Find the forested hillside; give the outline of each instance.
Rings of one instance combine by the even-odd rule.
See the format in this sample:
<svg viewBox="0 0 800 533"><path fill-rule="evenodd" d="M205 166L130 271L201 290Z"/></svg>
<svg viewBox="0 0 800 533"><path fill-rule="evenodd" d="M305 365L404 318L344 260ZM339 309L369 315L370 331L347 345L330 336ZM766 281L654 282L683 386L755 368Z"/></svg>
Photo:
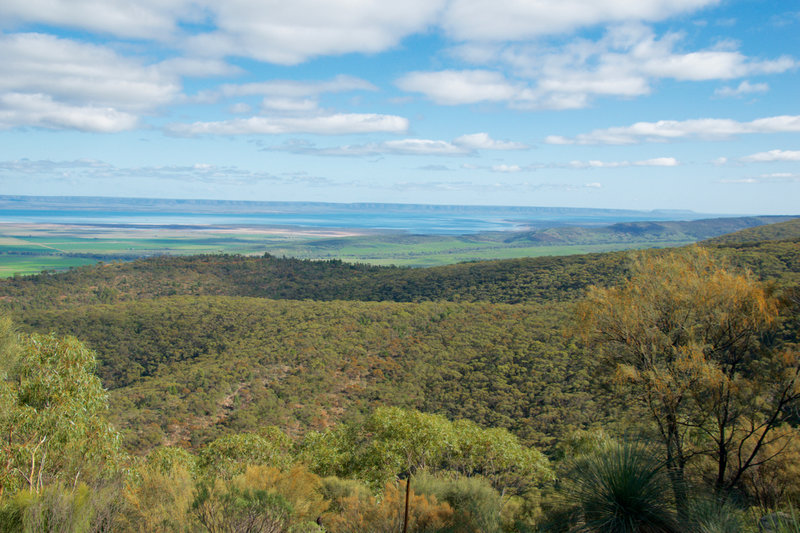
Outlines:
<svg viewBox="0 0 800 533"><path fill-rule="evenodd" d="M684 422L708 432L713 417L708 398L728 398L733 415L724 415L725 442L742 445L714 453L712 438L691 434L680 452L693 469L675 470L697 486L711 486L713 460L740 460L740 470L725 466L714 490L737 491L738 497L771 508L800 499L800 487L780 473L797 468L800 442L792 437L800 385L790 380L783 393L787 399L762 428L775 438L750 441L742 418L748 416L755 436L776 397L772 391L794 372L800 325L800 243L788 228L774 228L775 240L753 241L747 235L707 243L701 248L495 261L413 269L265 257L218 256L166 257L80 268L67 272L0 280L1 306L22 331L22 358L8 356L4 394L21 413L8 418L12 437L25 445L7 463L28 465L58 441L36 440L72 417L55 415L41 428L28 404L50 409L57 405L38 398L50 389L72 394L58 383L78 369L51 371L49 365L71 364L73 350L80 354L81 373L96 371L108 393L109 409L87 419L75 457L98 452L110 466L130 454L149 457L124 498L128 506L145 497L145 484L186 483L184 519L203 524L203 505L227 501L235 488L290 483L284 476L306 476L321 502L318 510L334 531L367 512L348 507L372 494L376 522L381 501L394 501L397 474L419 473L423 489L451 503L447 510L432 500L415 504L451 524L465 503L446 491L482 491L491 525L435 531L525 531L577 509L560 496L583 471L577 460L592 461L617 452L663 458L663 449L626 449L628 437L660 442L652 417L692 401ZM646 349L678 358L651 376L651 367L636 368L636 357ZM109 420L120 433L113 446L93 451L87 436L110 430L99 422ZM786 448L775 471L756 468L774 444ZM0 489L30 484L13 468L0 475ZM748 390L761 399L755 403L713 391L692 396L694 391ZM662 496L681 513L688 512L680 491ZM45 371L13 370L30 359ZM663 391L681 391L679 404L664 400ZM642 401L647 390L660 391L657 403ZM64 465L52 476L83 474ZM32 429L21 431L14 420L26 420ZM698 322L674 328L670 324L685 320ZM303 522L311 515L285 514ZM446 485L469 481L487 486ZM781 487L781 496L761 486ZM726 356L740 358L728 368ZM276 471L249 471L267 465ZM338 476L325 482L313 476Z"/></svg>
<svg viewBox="0 0 800 533"><path fill-rule="evenodd" d="M209 295L244 296L277 299L347 300L412 302L419 301L483 301L506 303L564 301L581 297L585 289L592 284L605 285L618 283L624 276L631 256L629 252L610 253L479 262L418 269L347 264L340 261L316 261L287 258L210 255L183 257L162 256L126 263L111 263L77 268L64 273L48 273L0 280L0 302L3 307L14 310L51 309L180 295L194 296ZM785 240L722 244L708 243L714 253L725 258L735 267L749 269L762 278L782 283L796 283L800 274L799 237ZM650 250L647 254L662 254L666 251Z"/></svg>
<svg viewBox="0 0 800 533"><path fill-rule="evenodd" d="M223 297L171 298L33 314L25 322L33 330L75 335L98 352L100 377L111 390L113 421L124 431L129 448L140 452L157 443L182 441L196 446L212 437L253 428L263 423L277 425L297 435L309 429L322 429L344 418L362 415L379 404L396 405L507 428L528 442L545 444L576 429L607 420L610 405L597 397L600 391L593 385L591 360L583 357L562 329L570 321L563 306L432 303L303 302Z"/></svg>
<svg viewBox="0 0 800 533"><path fill-rule="evenodd" d="M673 243L699 241L752 228L757 231L758 228L770 231L764 227L783 222L789 217L732 217L683 221L658 221L624 222L598 227L557 227L529 232L518 232L507 238L505 242L532 242L551 245L556 244L584 244L632 242Z"/></svg>
<svg viewBox="0 0 800 533"><path fill-rule="evenodd" d="M794 218L794 219L761 226L754 227L708 239L706 242L710 244L754 243L764 241L774 241L778 240L795 241L800 238L800 218Z"/></svg>

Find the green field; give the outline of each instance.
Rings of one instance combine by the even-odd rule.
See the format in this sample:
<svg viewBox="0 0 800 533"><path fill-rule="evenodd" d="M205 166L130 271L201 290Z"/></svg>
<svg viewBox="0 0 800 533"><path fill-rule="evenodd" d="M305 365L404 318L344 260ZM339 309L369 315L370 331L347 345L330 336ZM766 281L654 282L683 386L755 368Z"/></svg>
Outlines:
<svg viewBox="0 0 800 533"><path fill-rule="evenodd" d="M0 224L0 277L34 273L46 270L60 270L101 261L108 262L160 255L228 254L285 256L303 259L338 259L346 262L419 267L438 266L460 262L616 251L630 249L680 246L740 229L780 221L748 218L733 218L683 222L641 223L618 224L610 227L557 227L534 232L494 233L454 236L367 232L359 234L347 230L222 226L110 226L35 224Z"/></svg>
<svg viewBox="0 0 800 533"><path fill-rule="evenodd" d="M45 270L64 270L74 267L95 263L97 261L90 259L56 255L26 256L18 256L0 255L0 277L9 277L17 275L35 274Z"/></svg>

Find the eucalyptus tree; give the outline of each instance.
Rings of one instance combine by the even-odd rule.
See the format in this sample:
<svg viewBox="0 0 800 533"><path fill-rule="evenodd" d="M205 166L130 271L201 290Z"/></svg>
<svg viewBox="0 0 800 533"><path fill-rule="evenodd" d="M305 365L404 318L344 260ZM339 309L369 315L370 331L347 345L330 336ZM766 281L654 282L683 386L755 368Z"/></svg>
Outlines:
<svg viewBox="0 0 800 533"><path fill-rule="evenodd" d="M25 489L31 492L39 492L50 483L61 482L74 487L80 482L90 482L115 471L123 457L119 444L119 435L106 420L108 396L94 372L95 354L73 337L60 338L53 335L38 335L22 336L16 341L8 319L0 319L0 356L3 362L0 382L0 495Z"/></svg>

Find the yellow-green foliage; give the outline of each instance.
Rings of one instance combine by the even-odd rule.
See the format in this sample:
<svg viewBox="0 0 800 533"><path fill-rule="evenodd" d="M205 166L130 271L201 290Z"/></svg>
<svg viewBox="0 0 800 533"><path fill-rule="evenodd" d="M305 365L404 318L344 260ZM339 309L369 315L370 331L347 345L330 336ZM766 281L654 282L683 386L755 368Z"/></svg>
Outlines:
<svg viewBox="0 0 800 533"><path fill-rule="evenodd" d="M264 490L278 494L290 504L292 511L292 522L313 522L327 509L329 504L323 497L321 478L308 471L303 465L296 465L287 471L282 471L277 468L260 465L248 467L243 474L232 481L233 485L244 489L246 488Z"/></svg>
<svg viewBox="0 0 800 533"><path fill-rule="evenodd" d="M355 476L378 487L400 474L426 469L432 471L455 471L467 476L481 474L503 492L518 493L532 485L552 478L553 474L546 457L536 449L524 445L514 436L505 430L494 428L484 429L469 421L450 421L441 416L393 407L379 407L373 411L363 424L351 424L334 430L328 434L311 433L304 443L302 456L322 475L333 474L343 477Z"/></svg>
<svg viewBox="0 0 800 533"><path fill-rule="evenodd" d="M287 471L261 465L257 466L250 465L240 474L227 481L220 478L200 482L193 505L193 515L202 526L211 531L312 531L316 529L315 522L328 507L328 502L322 497L322 480L301 466L296 466Z"/></svg>
<svg viewBox="0 0 800 533"><path fill-rule="evenodd" d="M748 494L757 505L763 510L791 506L795 509L800 508L800 431L797 427L783 426L777 432L788 435L788 439L780 439L775 442L768 443L758 455L758 460L769 459L746 472L744 476L744 486Z"/></svg>
<svg viewBox="0 0 800 533"><path fill-rule="evenodd" d="M195 484L189 470L183 464L174 464L167 468L160 464L146 462L138 467L123 491L125 505L121 520L120 529L127 531L137 531L143 533L154 531L169 532L179 532L188 530L190 523L189 513L194 497Z"/></svg>
<svg viewBox="0 0 800 533"><path fill-rule="evenodd" d="M415 492L435 497L438 501L448 503L453 509L453 515L451 519L451 526L454 531L479 531L485 533L499 533L501 529L501 515L504 503L499 492L494 489L488 481L479 477L435 476L423 472L412 478L412 486Z"/></svg>
<svg viewBox="0 0 800 533"><path fill-rule="evenodd" d="M730 268L703 249L694 248L661 257L643 256L635 263L630 279L619 287L605 288L593 287L579 308L578 321L587 341L604 353L610 366L615 368L623 391L646 409L659 431L679 508L684 507L685 491L682 487L688 463L702 456L712 457L711 472L716 490L729 489L741 483L744 472L757 464L762 445L780 436L777 427L800 398L800 355L769 345L779 314L778 300L748 272L739 272Z"/></svg>
<svg viewBox="0 0 800 533"><path fill-rule="evenodd" d="M322 517L322 525L329 533L396 533L403 530L403 524L405 504L405 481L386 483L380 497L376 498L359 490L355 490L351 494L337 497L332 504L336 511L327 513ZM444 530L452 524L453 510L447 503L439 503L435 497L416 494L412 487L409 497L409 512L408 531L416 533L431 533Z"/></svg>
<svg viewBox="0 0 800 533"><path fill-rule="evenodd" d="M3 436L3 445L0 449L0 497L7 492L13 493L24 487L37 493L46 485L60 481L74 485L81 480L91 481L114 473L123 458L120 452L118 435L105 419L107 407L107 394L94 374L95 355L74 337L59 338L53 335L32 335L22 338L19 356L0 383L0 432Z"/></svg>
<svg viewBox="0 0 800 533"><path fill-rule="evenodd" d="M229 479L245 472L246 468L251 465L269 465L283 468L288 466L292 461L289 451L291 442L285 434L274 428L260 434L250 433L239 433L218 438L199 451L198 466L203 475L211 479L218 477Z"/></svg>
<svg viewBox="0 0 800 533"><path fill-rule="evenodd" d="M93 512L90 488L82 483L74 488L55 484L42 488L40 492L20 491L12 497L5 500L0 513L0 531L7 533L35 533L55 531L74 532L78 533L89 531L92 524Z"/></svg>

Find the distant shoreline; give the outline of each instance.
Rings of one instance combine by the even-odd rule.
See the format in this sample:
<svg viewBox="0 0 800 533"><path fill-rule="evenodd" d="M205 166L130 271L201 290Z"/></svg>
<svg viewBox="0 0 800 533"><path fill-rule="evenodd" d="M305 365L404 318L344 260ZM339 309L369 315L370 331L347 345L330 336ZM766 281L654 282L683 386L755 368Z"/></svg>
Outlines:
<svg viewBox="0 0 800 533"><path fill-rule="evenodd" d="M100 232L104 230L113 230L121 233L127 230L168 232L178 232L182 234L195 232L202 233L254 235L266 235L343 238L371 235L377 232L351 230L347 229L309 228L285 226L245 225L191 225L169 224L154 224L138 223L134 224L116 223L100 224L80 223L34 223L4 222L0 220L0 227L4 232L23 231L45 231L62 230L74 232L78 231L87 233Z"/></svg>

